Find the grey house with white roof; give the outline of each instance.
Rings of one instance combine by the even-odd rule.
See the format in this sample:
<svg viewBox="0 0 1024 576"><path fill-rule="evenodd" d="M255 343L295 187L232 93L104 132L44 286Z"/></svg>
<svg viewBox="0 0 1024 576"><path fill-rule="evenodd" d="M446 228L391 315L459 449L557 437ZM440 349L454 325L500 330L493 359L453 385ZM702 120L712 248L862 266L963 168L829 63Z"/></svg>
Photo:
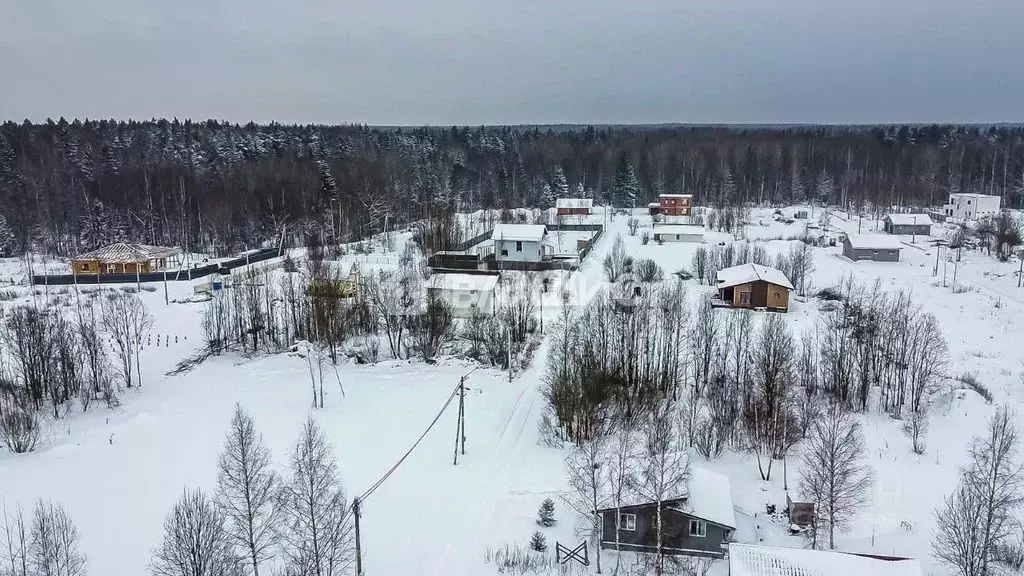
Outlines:
<svg viewBox="0 0 1024 576"><path fill-rule="evenodd" d="M550 259L554 252L554 244L550 242L546 226L542 225L514 224L498 224L492 232L491 239L493 244L495 260L500 261L535 262Z"/></svg>
<svg viewBox="0 0 1024 576"><path fill-rule="evenodd" d="M931 227L933 223L929 215L925 214L888 214L884 221L884 231L890 234L899 235L916 235L929 236L931 233Z"/></svg>
<svg viewBox="0 0 1024 576"><path fill-rule="evenodd" d="M686 489L679 496L661 501L662 550L665 554L722 558L736 529L736 522L728 477L690 466ZM656 502L645 502L638 498L629 498L619 506L598 510L602 517L601 549L657 553L657 532L658 506Z"/></svg>
<svg viewBox="0 0 1024 576"><path fill-rule="evenodd" d="M864 235L850 234L843 240L843 255L853 261L866 260L884 262L898 262L903 245L897 237L886 235Z"/></svg>

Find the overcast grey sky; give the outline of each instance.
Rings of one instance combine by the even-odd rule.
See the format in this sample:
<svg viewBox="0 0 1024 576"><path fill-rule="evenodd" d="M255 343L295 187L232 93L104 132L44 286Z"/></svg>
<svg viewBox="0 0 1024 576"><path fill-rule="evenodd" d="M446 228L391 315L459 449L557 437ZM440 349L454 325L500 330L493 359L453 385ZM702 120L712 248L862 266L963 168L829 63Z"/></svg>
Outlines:
<svg viewBox="0 0 1024 576"><path fill-rule="evenodd" d="M396 124L613 123L708 122L757 123L989 122L1024 121L1024 0L392 0L0 0L0 119L167 117L290 122Z"/></svg>

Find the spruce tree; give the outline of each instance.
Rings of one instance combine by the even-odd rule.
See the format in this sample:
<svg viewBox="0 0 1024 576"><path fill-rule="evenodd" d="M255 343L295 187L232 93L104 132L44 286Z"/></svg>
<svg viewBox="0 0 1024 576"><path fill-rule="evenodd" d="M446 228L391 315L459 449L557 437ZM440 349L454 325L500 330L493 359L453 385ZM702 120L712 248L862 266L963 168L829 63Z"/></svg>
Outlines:
<svg viewBox="0 0 1024 576"><path fill-rule="evenodd" d="M546 538L543 533L539 531L535 531L532 536L530 543L530 548L535 551L540 552L545 552L547 549Z"/></svg>
<svg viewBox="0 0 1024 576"><path fill-rule="evenodd" d="M638 195L640 191L640 185L633 166L627 157L621 156L617 167L612 191L615 203L618 207L635 207Z"/></svg>
<svg viewBox="0 0 1024 576"><path fill-rule="evenodd" d="M537 523L542 526L547 527L553 526L556 522L554 515L555 505L551 498L547 498L542 503L539 509Z"/></svg>

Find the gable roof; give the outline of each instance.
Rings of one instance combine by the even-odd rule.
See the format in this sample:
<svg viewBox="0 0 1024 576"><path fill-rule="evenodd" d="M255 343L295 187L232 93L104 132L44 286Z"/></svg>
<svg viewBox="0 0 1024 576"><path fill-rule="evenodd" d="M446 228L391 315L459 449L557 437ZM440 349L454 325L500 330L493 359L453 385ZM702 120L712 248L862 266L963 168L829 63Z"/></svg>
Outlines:
<svg viewBox="0 0 1024 576"><path fill-rule="evenodd" d="M888 214L885 219L895 225L917 225L921 226L926 225L932 225L933 223L929 215L925 214Z"/></svg>
<svg viewBox="0 0 1024 576"><path fill-rule="evenodd" d="M732 287L756 281L762 281L792 290L795 288L782 271L753 263L749 263L724 269L717 271L717 288L724 288Z"/></svg>
<svg viewBox="0 0 1024 576"><path fill-rule="evenodd" d="M847 239L853 249L902 249L903 246L898 237L880 234L848 234Z"/></svg>
<svg viewBox="0 0 1024 576"><path fill-rule="evenodd" d="M659 198L678 199L682 199L691 198L694 196L691 194L659 194Z"/></svg>
<svg viewBox="0 0 1024 576"><path fill-rule="evenodd" d="M736 529L736 524L729 477L697 467L689 466L687 484L683 493L663 500L664 503L670 503L667 508L731 529ZM655 504L634 493L624 495L620 508L653 505ZM615 511L615 507L599 510L599 512Z"/></svg>
<svg viewBox="0 0 1024 576"><path fill-rule="evenodd" d="M653 227L652 232L653 235L660 235L664 234L673 235L704 235L705 230L704 226L700 225L671 224L669 225L657 225Z"/></svg>
<svg viewBox="0 0 1024 576"><path fill-rule="evenodd" d="M541 224L498 224L492 232L491 239L496 240L529 241L540 241L546 234L546 226Z"/></svg>
<svg viewBox="0 0 1024 576"><path fill-rule="evenodd" d="M493 274L473 274L451 273L435 273L429 278L428 285L428 289L451 291L466 291L493 292L497 285L500 276Z"/></svg>
<svg viewBox="0 0 1024 576"><path fill-rule="evenodd" d="M732 543L729 547L729 576L923 576L920 561L914 559L894 560L886 560L839 552L777 547Z"/></svg>
<svg viewBox="0 0 1024 576"><path fill-rule="evenodd" d="M587 198L560 198L556 200L556 208L577 209L592 209L593 203L593 199Z"/></svg>
<svg viewBox="0 0 1024 576"><path fill-rule="evenodd" d="M178 249L174 248L154 246L139 244L131 244L120 242L76 256L73 260L98 260L104 262L138 262L171 257L178 254Z"/></svg>

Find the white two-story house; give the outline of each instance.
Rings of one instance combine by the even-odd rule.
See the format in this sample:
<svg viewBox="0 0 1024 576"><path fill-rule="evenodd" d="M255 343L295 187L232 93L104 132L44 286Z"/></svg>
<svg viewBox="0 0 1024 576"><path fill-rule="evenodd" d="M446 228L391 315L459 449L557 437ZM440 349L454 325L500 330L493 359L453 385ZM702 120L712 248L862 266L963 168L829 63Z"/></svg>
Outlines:
<svg viewBox="0 0 1024 576"><path fill-rule="evenodd" d="M963 220L976 220L994 216L999 213L1001 205L1001 198L997 196L972 193L955 193L949 195L949 203L943 207L943 213L947 218Z"/></svg>

